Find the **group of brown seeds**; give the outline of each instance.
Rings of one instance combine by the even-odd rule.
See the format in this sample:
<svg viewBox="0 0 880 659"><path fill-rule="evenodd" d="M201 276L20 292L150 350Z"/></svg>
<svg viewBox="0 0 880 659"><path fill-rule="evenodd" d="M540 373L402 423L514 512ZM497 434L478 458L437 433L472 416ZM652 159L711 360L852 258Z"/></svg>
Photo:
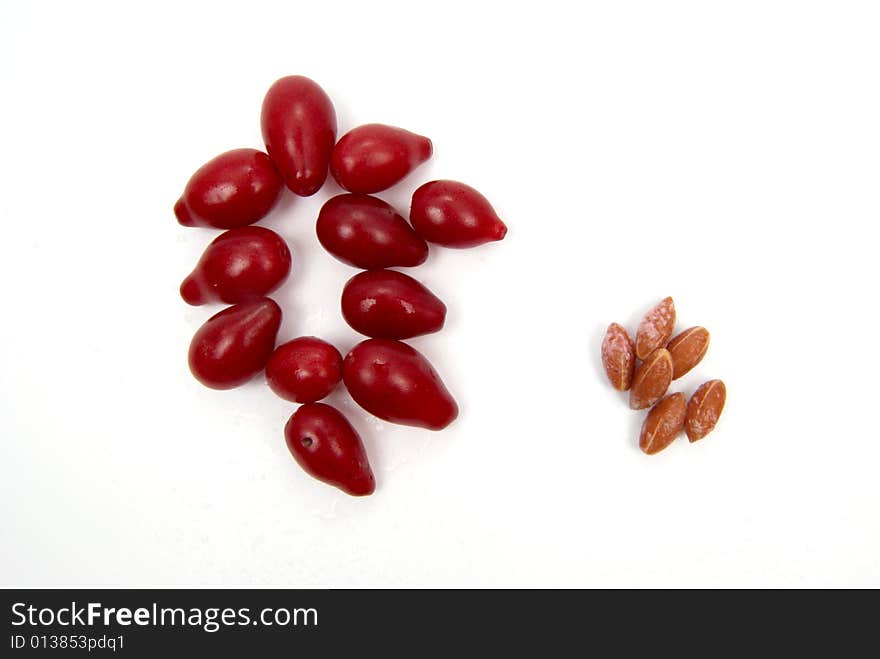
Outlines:
<svg viewBox="0 0 880 659"><path fill-rule="evenodd" d="M666 394L670 384L690 371L702 360L708 350L710 335L704 327L690 327L672 338L676 317L673 298L667 297L645 314L638 327L634 342L622 325L613 322L607 329L601 348L603 366L610 382L618 391L630 391L630 407L635 410L651 408L642 426L639 441L640 449L647 454L655 454L667 447L684 431L691 443L703 438L713 430L723 409L726 398L726 389L723 381L715 379L705 382L697 389L688 401L683 393Z"/></svg>

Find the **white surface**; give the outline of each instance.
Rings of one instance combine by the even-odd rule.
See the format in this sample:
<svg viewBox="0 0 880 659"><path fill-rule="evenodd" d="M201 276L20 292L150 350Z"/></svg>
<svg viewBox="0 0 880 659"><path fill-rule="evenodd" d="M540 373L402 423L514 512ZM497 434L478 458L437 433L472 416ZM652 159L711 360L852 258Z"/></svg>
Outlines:
<svg viewBox="0 0 880 659"><path fill-rule="evenodd" d="M880 201L880 11L875 3L763 2L728 3L541 3L536 7L483 8L480 3L282 3L261 9L250 3L129 7L119 3L0 3L0 109L3 317L0 327L0 513L0 585L614 586L880 586L880 437L877 428L877 236ZM305 476L287 454L281 431L294 406L275 398L260 380L228 393L206 390L188 375L185 353L193 330L220 307L188 308L176 288L215 231L180 228L170 210L191 172L228 147L260 146L259 111L263 94L277 76L306 73L324 86L336 103L342 131L371 120L400 125L433 138L436 157L385 197L405 210L412 189L431 178L460 178L486 193L511 228L505 242L469 251L433 250L429 263L413 272L449 304L448 328L412 342L432 360L461 404L462 416L449 430L437 434L373 421L340 392L332 397L363 434L380 486L374 497L354 500ZM728 406L715 434L693 447L683 440L652 459L636 449L640 419L605 382L597 356L603 330L611 320L634 326L643 311L668 293L677 301L681 328L702 323L713 333L709 356L683 383L686 393L711 376L728 383ZM313 199L287 198L264 224L283 233L294 249L294 274L275 297L287 312L279 339L319 334L346 350L358 340L337 311L340 287L354 272L322 251L312 230L318 207L337 187L329 186Z"/></svg>

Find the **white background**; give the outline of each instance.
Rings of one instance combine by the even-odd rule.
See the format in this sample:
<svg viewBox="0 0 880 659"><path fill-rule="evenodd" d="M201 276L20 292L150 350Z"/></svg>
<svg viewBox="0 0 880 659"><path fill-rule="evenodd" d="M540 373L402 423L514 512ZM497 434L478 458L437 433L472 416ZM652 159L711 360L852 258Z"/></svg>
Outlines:
<svg viewBox="0 0 880 659"><path fill-rule="evenodd" d="M880 435L878 428L877 222L880 216L880 13L875 2L588 3L364 2L204 3L0 3L0 211L2 218L0 370L0 585L570 586L880 586ZM190 174L207 159L231 147L260 147L259 114L263 93L277 77L305 73L323 85L336 103L341 131L376 120L431 136L436 157L384 197L406 212L411 190L433 177L462 179L484 192L511 229L504 242L465 251L434 249L427 264L411 272L445 300L450 310L445 331L412 342L430 358L462 406L459 421L440 433L381 423L359 410L341 390L331 397L361 432L379 482L375 496L355 500L304 475L286 452L281 429L295 407L275 397L259 379L238 390L218 392L202 388L187 371L186 352L193 330L220 307L187 307L176 288L216 232L177 226L171 210ZM633 328L644 311L665 295L675 296L681 328L702 323L713 333L708 356L678 387L689 393L708 377L726 380L729 404L715 433L694 446L683 439L653 458L636 448L641 419L604 380L598 356L603 330L613 320ZM337 310L340 287L355 271L326 255L313 234L317 210L339 188L330 183L312 199L286 198L263 224L288 238L294 254L293 275L275 296L287 313L278 340L316 333L347 351L358 339Z"/></svg>

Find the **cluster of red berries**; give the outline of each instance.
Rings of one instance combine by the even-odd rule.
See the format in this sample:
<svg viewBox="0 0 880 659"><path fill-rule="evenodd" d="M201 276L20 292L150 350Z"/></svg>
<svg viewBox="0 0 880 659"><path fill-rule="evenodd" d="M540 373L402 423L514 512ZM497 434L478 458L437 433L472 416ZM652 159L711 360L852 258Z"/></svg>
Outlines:
<svg viewBox="0 0 880 659"><path fill-rule="evenodd" d="M220 302L232 305L209 318L195 333L189 349L189 369L202 384L215 389L229 389L245 383L265 369L268 384L281 398L301 404L284 428L288 450L307 473L352 495L369 495L375 490L375 480L360 436L339 410L319 402L343 382L353 399L366 410L385 421L439 430L457 418L458 406L427 359L402 340L442 329L447 307L417 280L389 268L418 266L428 257L428 242L459 249L502 239L507 229L483 195L463 183L446 180L428 182L414 191L408 223L390 204L370 195L391 187L433 155L430 139L393 126L370 124L355 128L337 140L336 114L330 98L314 81L302 76L289 76L274 82L263 101L261 123L266 150L236 149L217 156L194 173L173 210L181 225L227 230L209 244L192 273L181 283L180 294L191 305ZM352 328L370 338L357 344L344 359L334 346L316 337L299 337L275 347L283 310L268 296L289 276L292 254L282 238L271 230L250 225L265 217L278 201L284 186L299 196L311 196L323 186L328 172L349 193L336 196L324 203L315 227L321 245L340 261L365 270L348 280L341 297L342 315Z"/></svg>

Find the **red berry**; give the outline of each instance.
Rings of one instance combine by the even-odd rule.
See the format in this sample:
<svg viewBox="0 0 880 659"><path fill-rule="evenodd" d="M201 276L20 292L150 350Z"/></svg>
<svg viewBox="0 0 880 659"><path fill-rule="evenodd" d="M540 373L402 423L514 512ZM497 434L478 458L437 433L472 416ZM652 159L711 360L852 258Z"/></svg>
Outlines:
<svg viewBox="0 0 880 659"><path fill-rule="evenodd" d="M445 325L446 305L428 289L413 278L399 272L388 270L372 270L357 274L348 281L344 288L341 300L342 314L350 326L357 331L371 337L391 339L404 339L438 331Z"/></svg>
<svg viewBox="0 0 880 659"><path fill-rule="evenodd" d="M410 220L417 233L427 241L450 247L461 248L473 247L488 242L502 240L508 230L485 197L471 187L456 181L442 180L425 183L413 193L410 216Z"/></svg>
<svg viewBox="0 0 880 659"><path fill-rule="evenodd" d="M270 158L263 152L247 148L225 152L206 163L193 174L186 186L184 193L174 206L174 212L180 224L186 226L213 227L227 229L251 224L265 217L277 202L281 188L282 181Z"/></svg>
<svg viewBox="0 0 880 659"><path fill-rule="evenodd" d="M271 389L281 398L298 403L310 403L324 398L336 388L342 377L342 356L334 346L315 337L301 337L278 346L270 358L266 367L266 378Z"/></svg>
<svg viewBox="0 0 880 659"><path fill-rule="evenodd" d="M330 166L331 173L340 186L353 193L375 193L391 187L418 166L430 158L432 154L432 144L429 139L400 128L379 124L368 124L357 127L341 137L333 150Z"/></svg>
<svg viewBox="0 0 880 659"><path fill-rule="evenodd" d="M368 339L356 345L345 358L343 368L343 379L346 387L354 400L362 407L373 415L390 422L438 430L446 427L457 417L458 407L437 373L425 357L408 345L398 341L379 339Z"/></svg>
<svg viewBox="0 0 880 659"><path fill-rule="evenodd" d="M286 443L293 457L306 472L315 478L336 487L353 496L365 496L375 492L375 482L361 438L343 415L333 407L322 403L310 403L300 407L290 418L284 429Z"/></svg>
<svg viewBox="0 0 880 659"><path fill-rule="evenodd" d="M428 245L390 205L380 199L366 195L342 194L329 199L323 206L319 214L316 226L318 239L327 251L343 262L364 269L416 266L424 262L428 255Z"/></svg>
<svg viewBox="0 0 880 659"><path fill-rule="evenodd" d="M191 372L203 385L216 389L229 389L245 383L264 368L273 350L276 336L282 317L281 308L270 298L261 298L256 300L231 306L209 318L194 335L189 350L189 364Z"/></svg>
<svg viewBox="0 0 880 659"><path fill-rule="evenodd" d="M215 239L206 249L192 273L185 278L180 288L181 297L189 304L200 305L214 300L232 304L267 295L278 287L289 274L291 263L291 254L284 240L273 231L260 227L240 227L225 232Z"/></svg>
<svg viewBox="0 0 880 659"><path fill-rule="evenodd" d="M318 191L326 179L328 167L336 136L336 115L332 102L323 89L310 79L302 76L289 76L280 79L271 86L264 99L261 117L262 132L269 156L275 164L289 189L299 196L310 196Z"/></svg>

